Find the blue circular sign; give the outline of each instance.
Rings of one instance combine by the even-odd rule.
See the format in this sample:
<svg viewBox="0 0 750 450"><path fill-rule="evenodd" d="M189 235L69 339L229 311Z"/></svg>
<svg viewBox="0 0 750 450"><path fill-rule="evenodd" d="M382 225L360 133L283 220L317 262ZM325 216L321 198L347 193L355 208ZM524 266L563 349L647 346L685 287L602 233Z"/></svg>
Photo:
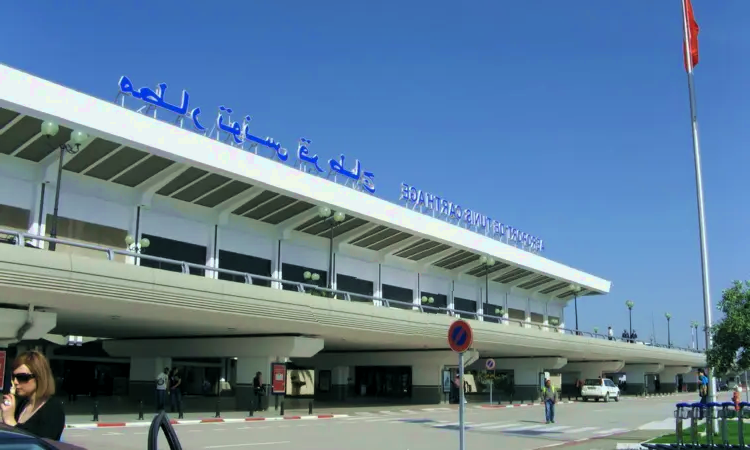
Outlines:
<svg viewBox="0 0 750 450"><path fill-rule="evenodd" d="M448 342L451 349L456 352L461 353L466 351L471 347L473 340L473 332L470 325L466 322L462 320L456 320L451 325L448 331Z"/></svg>
<svg viewBox="0 0 750 450"><path fill-rule="evenodd" d="M488 359L485 364L487 370L494 370L496 366L496 363L494 359Z"/></svg>

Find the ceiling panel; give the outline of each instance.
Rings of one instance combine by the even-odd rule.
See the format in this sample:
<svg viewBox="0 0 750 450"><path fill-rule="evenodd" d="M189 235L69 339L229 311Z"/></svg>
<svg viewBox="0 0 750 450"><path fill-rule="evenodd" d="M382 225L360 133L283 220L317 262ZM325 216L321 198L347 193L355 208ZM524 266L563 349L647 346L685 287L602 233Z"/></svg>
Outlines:
<svg viewBox="0 0 750 450"><path fill-rule="evenodd" d="M561 282L553 285L540 291L540 293L545 294L545 295L550 294L555 291L562 289L569 285L569 283L565 282Z"/></svg>
<svg viewBox="0 0 750 450"><path fill-rule="evenodd" d="M436 262L434 265L438 267L444 267L453 263L471 254L472 253L461 250L457 250L457 251Z"/></svg>
<svg viewBox="0 0 750 450"><path fill-rule="evenodd" d="M466 253L462 258L455 261L449 264L442 266L445 270L453 270L463 266L479 260L480 256L473 254L469 252L464 252Z"/></svg>
<svg viewBox="0 0 750 450"><path fill-rule="evenodd" d="M127 171L113 180L113 182L119 184L130 187L134 187L139 185L145 181L161 172L175 163L168 159L153 155L148 158L143 160Z"/></svg>
<svg viewBox="0 0 750 450"><path fill-rule="evenodd" d="M402 232L398 232L397 234L388 238L375 243L367 247L367 248L371 250L378 251L383 249L389 246L403 241L412 237L412 235L407 233Z"/></svg>
<svg viewBox="0 0 750 450"><path fill-rule="evenodd" d="M254 197L240 207L233 211L233 215L234 214L242 215L274 197L279 196L274 192L265 190L258 195Z"/></svg>
<svg viewBox="0 0 750 450"><path fill-rule="evenodd" d="M76 173L80 173L102 158L106 156L116 149L120 147L120 145L112 142L97 138L92 141L89 145L78 153L75 157L65 164L64 169Z"/></svg>
<svg viewBox="0 0 750 450"><path fill-rule="evenodd" d="M314 205L301 201L297 203L264 219L263 221L272 225L276 225L297 215L309 210L314 207Z"/></svg>
<svg viewBox="0 0 750 450"><path fill-rule="evenodd" d="M257 207L243 216L256 220L259 220L279 210L296 202L296 199L280 195Z"/></svg>
<svg viewBox="0 0 750 450"><path fill-rule="evenodd" d="M19 113L2 108L0 108L0 130L13 120L20 115Z"/></svg>
<svg viewBox="0 0 750 450"><path fill-rule="evenodd" d="M56 151L59 152L59 148L64 144L70 140L72 130L60 125L58 133L55 136L49 137L42 136L32 142L25 148L16 155L17 157L34 162L39 162L51 153Z"/></svg>
<svg viewBox="0 0 750 450"><path fill-rule="evenodd" d="M365 238L357 240L357 242L353 244L360 247L368 247L371 245L393 236L399 233L399 231L395 229L385 228L379 232Z"/></svg>
<svg viewBox="0 0 750 450"><path fill-rule="evenodd" d="M10 154L41 131L41 120L28 116L23 118L0 136L0 154Z"/></svg>
<svg viewBox="0 0 750 450"><path fill-rule="evenodd" d="M222 175L212 173L204 178L192 184L171 197L173 198L187 202L191 202L200 197L229 182L229 178Z"/></svg>
<svg viewBox="0 0 750 450"><path fill-rule="evenodd" d="M365 233L354 238L347 243L354 245L355 245L359 242L382 231L386 229L387 227L380 225Z"/></svg>
<svg viewBox="0 0 750 450"><path fill-rule="evenodd" d="M165 196L169 196L180 189L186 186L207 174L207 171L195 167L191 167L181 173L169 182L156 193Z"/></svg>
<svg viewBox="0 0 750 450"><path fill-rule="evenodd" d="M195 202L196 204L212 208L227 200L236 196L246 191L252 187L252 185L236 180Z"/></svg>
<svg viewBox="0 0 750 450"><path fill-rule="evenodd" d="M124 147L86 173L86 175L102 180L108 180L150 155L145 152L128 147Z"/></svg>

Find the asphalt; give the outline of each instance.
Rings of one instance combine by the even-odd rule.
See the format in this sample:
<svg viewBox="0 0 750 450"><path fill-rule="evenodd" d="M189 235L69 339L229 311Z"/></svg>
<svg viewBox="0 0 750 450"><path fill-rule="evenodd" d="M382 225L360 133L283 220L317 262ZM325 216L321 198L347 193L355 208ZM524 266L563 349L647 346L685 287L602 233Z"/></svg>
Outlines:
<svg viewBox="0 0 750 450"><path fill-rule="evenodd" d="M218 449L267 448L273 450L323 449L392 450L453 450L458 447L457 412L454 407L428 408L403 407L379 411L362 407L325 418L294 416L300 418L245 422L244 417L224 422L189 423L174 426L185 450ZM504 408L484 408L471 404L466 410L466 450L499 447L527 450L556 447L586 450L615 449L618 443L636 443L670 431L674 403L689 399L682 396L648 398L606 403L568 403L558 405L556 424L544 424L544 409L539 406ZM67 429L64 434L64 440L90 449L131 450L146 448L147 422L128 422L128 426ZM159 448L168 448L162 436Z"/></svg>

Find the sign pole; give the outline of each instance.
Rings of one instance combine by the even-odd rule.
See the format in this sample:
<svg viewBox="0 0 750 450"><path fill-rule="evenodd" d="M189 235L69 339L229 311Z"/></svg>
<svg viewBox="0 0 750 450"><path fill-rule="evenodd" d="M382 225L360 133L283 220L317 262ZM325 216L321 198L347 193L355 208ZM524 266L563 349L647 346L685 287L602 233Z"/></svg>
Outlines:
<svg viewBox="0 0 750 450"><path fill-rule="evenodd" d="M459 450L465 450L465 407L464 384L464 353L460 352L458 355L458 366L460 387L459 388L460 395L459 402Z"/></svg>

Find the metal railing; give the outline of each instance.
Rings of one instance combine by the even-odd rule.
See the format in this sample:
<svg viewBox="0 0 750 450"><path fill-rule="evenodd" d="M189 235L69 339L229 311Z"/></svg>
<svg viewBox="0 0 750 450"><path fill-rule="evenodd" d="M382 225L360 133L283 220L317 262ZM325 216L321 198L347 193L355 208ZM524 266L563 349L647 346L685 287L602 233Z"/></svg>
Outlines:
<svg viewBox="0 0 750 450"><path fill-rule="evenodd" d="M629 339L613 337L581 330L571 329L549 324L543 324L473 311L465 311L451 308L418 304L318 286L318 285L236 271L138 253L132 251L107 247L57 238L36 235L13 230L0 229L0 233L9 236L4 243L37 250L43 249L34 245L34 240L103 252L111 262L118 255L179 267L182 274L191 274L191 270L223 274L242 279L244 284L254 284L255 280L268 282L277 289L287 286L298 292L347 301L366 301L374 304L426 313L445 314L456 317L479 320L492 323L515 325L524 328L555 332L597 339L631 343L638 343ZM649 344L649 346L698 353L703 353L694 349L655 344Z"/></svg>

